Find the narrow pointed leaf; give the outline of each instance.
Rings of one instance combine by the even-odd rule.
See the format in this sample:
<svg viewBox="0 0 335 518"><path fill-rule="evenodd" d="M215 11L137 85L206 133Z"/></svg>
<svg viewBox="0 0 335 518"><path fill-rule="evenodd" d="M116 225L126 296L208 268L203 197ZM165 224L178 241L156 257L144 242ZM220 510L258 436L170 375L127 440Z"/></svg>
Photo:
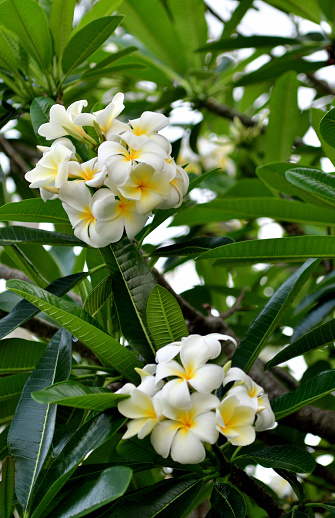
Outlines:
<svg viewBox="0 0 335 518"><path fill-rule="evenodd" d="M221 51L240 49L247 48L252 48L275 47L279 45L287 45L285 44L296 45L297 43L297 39L281 37L279 36L262 36L264 35L246 36L238 35L237 37L218 40L207 44L198 49L199 52L211 52L216 50Z"/></svg>
<svg viewBox="0 0 335 518"><path fill-rule="evenodd" d="M123 18L119 16L105 16L94 20L89 23L72 35L65 48L63 53L62 64L63 71L67 75L81 64L92 54L109 38Z"/></svg>
<svg viewBox="0 0 335 518"><path fill-rule="evenodd" d="M228 264L251 264L259 262L263 263L286 262L300 262L312 257L326 258L331 258L335 257L335 236L308 236L289 237L246 241L230 244L211 250L200 255L196 260L213 259L217 259L215 264L219 265Z"/></svg>
<svg viewBox="0 0 335 518"><path fill-rule="evenodd" d="M323 508L333 515L335 515L335 502L328 502L326 503L321 503L315 504L315 507L321 507ZM314 507L314 502L313 505Z"/></svg>
<svg viewBox="0 0 335 518"><path fill-rule="evenodd" d="M88 515L97 509L122 496L126 491L132 476L132 469L122 466L106 468L97 479L91 480L89 476L82 483L80 487L74 489L70 495L66 496L54 510L50 513L50 518L77 518Z"/></svg>
<svg viewBox="0 0 335 518"><path fill-rule="evenodd" d="M96 286L86 299L84 304L84 308L91 316L95 317L110 298L112 295L112 281L110 277L111 276L107 276Z"/></svg>
<svg viewBox="0 0 335 518"><path fill-rule="evenodd" d="M60 325L72 333L90 349L91 349L104 365L113 367L131 381L138 382L138 376L134 370L135 367L141 367L142 363L138 360L135 355L109 335L103 331L99 324L88 313L78 306L53 295L44 290L23 281L18 281L12 280L7 283L8 288L17 293L36 306L42 311L53 319Z"/></svg>
<svg viewBox="0 0 335 518"><path fill-rule="evenodd" d="M166 257L180 256L197 255L206 251L227 244L235 242L232 238L224 236L226 237L218 237L212 238L206 237L200 238L196 238L171 245L157 248L154 252L151 253L151 256Z"/></svg>
<svg viewBox="0 0 335 518"><path fill-rule="evenodd" d="M3 246L27 243L48 245L69 246L79 246L86 247L88 245L74 236L45 230L18 226L9 226L7 227L0 228L0 245Z"/></svg>
<svg viewBox="0 0 335 518"><path fill-rule="evenodd" d="M299 473L311 473L315 468L315 462L311 454L304 449L293 445L278 445L270 447L237 457L240 459L246 459L251 458L261 465L268 468L280 468Z"/></svg>
<svg viewBox="0 0 335 518"><path fill-rule="evenodd" d="M303 407L310 404L335 390L335 370L328 370L330 371L325 371L319 374L315 377L300 385L296 390L278 397L271 401L271 405L277 420L281 419L289 415Z"/></svg>
<svg viewBox="0 0 335 518"><path fill-rule="evenodd" d="M2 465L1 472L0 495L0 516L3 518L11 518L12 514L12 508L14 493L15 467L13 459L9 456L4 459Z"/></svg>
<svg viewBox="0 0 335 518"><path fill-rule="evenodd" d="M73 18L76 0L53 0L51 6L50 19L49 23L57 55L61 58L63 50L69 39L72 29Z"/></svg>
<svg viewBox="0 0 335 518"><path fill-rule="evenodd" d="M313 329L296 340L281 351L265 365L265 370L284 362L313 350L318 349L335 341L335 319L333 319Z"/></svg>
<svg viewBox="0 0 335 518"><path fill-rule="evenodd" d="M32 518L37 518L42 515L45 516L45 510L89 452L93 451L113 436L124 423L126 419L117 412L117 410L112 410L94 417L88 421L77 430L51 465L46 473L37 482L37 488L34 500L35 507L33 509Z"/></svg>
<svg viewBox="0 0 335 518"><path fill-rule="evenodd" d="M231 485L226 483L216 482L214 485L211 498L211 508L215 510L217 518L244 518L246 515L246 505L243 497L241 493L236 488Z"/></svg>
<svg viewBox="0 0 335 518"><path fill-rule="evenodd" d="M14 307L10 313L0 320L0 339L1 339L39 313L39 309L25 300L22 300ZM62 296L70 290L83 279L87 276L87 272L80 273L74 274L53 281L45 290L57 296Z"/></svg>
<svg viewBox="0 0 335 518"><path fill-rule="evenodd" d="M102 60L97 63L96 64L93 69L95 71L106 68L106 67L125 56L137 50L138 50L138 48L134 46L129 46L117 52L112 52L109 56Z"/></svg>
<svg viewBox="0 0 335 518"><path fill-rule="evenodd" d="M78 32L77 31L96 19L99 18L111 15L118 7L122 0L99 0L99 2L96 2L90 10L88 10L80 20L74 30L74 32Z"/></svg>
<svg viewBox="0 0 335 518"><path fill-rule="evenodd" d="M156 285L149 296L147 308L147 319L149 328L157 349L158 349L172 342L180 341L182 337L188 336L188 330L182 313L179 305L175 297L164 288L158 285Z"/></svg>
<svg viewBox="0 0 335 518"><path fill-rule="evenodd" d="M335 176L325 173L321 171L304 168L294 168L286 172L285 175L288 180L296 186L323 200L328 205L335 206Z"/></svg>
<svg viewBox="0 0 335 518"><path fill-rule="evenodd" d="M30 504L35 482L49 450L53 435L56 412L56 406L41 405L31 398L31 393L37 389L41 389L55 382L66 380L69 376L71 368L72 335L64 330L59 330L50 341L40 362L27 381L24 388L8 434L8 443L10 452L14 460L16 468L15 493L18 500L23 509L26 510Z"/></svg>
<svg viewBox="0 0 335 518"><path fill-rule="evenodd" d="M0 374L6 374L34 370L45 350L46 344L41 342L31 341L19 338L10 338L8 339L1 340L0 345Z"/></svg>
<svg viewBox="0 0 335 518"><path fill-rule="evenodd" d="M114 394L111 390L102 388L86 386L74 381L68 381L66 382L62 382L32 393L33 398L40 403L54 403L72 407L86 409L94 411L103 411L116 406L121 401L128 397L121 394Z"/></svg>
<svg viewBox="0 0 335 518"><path fill-rule="evenodd" d="M320 262L316 259L310 259L291 275L274 294L266 305L251 325L235 352L232 359L233 365L242 369L246 372L249 370L255 361L288 308L296 297L302 287L318 264Z"/></svg>
<svg viewBox="0 0 335 518"><path fill-rule="evenodd" d="M265 217L270 217L282 221L290 221L300 223L306 223L324 226L335 225L335 217L332 210L328 207L322 208L297 201L265 197L250 197L228 198L224 198L218 198L208 203L200 204L190 207L184 210L174 218L171 226L186 225L192 226L194 225L205 224L209 222L222 221L233 219L241 219Z"/></svg>
<svg viewBox="0 0 335 518"><path fill-rule="evenodd" d="M155 353L146 320L146 308L149 296L156 283L155 279L146 262L128 238L123 238L118 242L112 244L108 247L100 249L101 254L105 262L112 279L114 298L118 313L123 334L131 345L134 348L149 362L153 361Z"/></svg>

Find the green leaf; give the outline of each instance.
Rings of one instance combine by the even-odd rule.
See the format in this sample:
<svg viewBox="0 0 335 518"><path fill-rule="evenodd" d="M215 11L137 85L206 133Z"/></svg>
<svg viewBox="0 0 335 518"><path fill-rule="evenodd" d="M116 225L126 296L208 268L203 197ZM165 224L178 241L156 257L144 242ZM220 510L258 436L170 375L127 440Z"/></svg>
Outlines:
<svg viewBox="0 0 335 518"><path fill-rule="evenodd" d="M97 62L92 70L96 71L105 68L111 64L125 56L138 50L138 48L134 46L129 46L117 52L112 52L109 56L102 60ZM85 74L84 72L83 77Z"/></svg>
<svg viewBox="0 0 335 518"><path fill-rule="evenodd" d="M96 416L89 420L76 431L46 472L37 481L37 486L32 514L32 518L37 518L42 515L45 516L45 510L67 481L77 468L83 461L89 452L93 451L113 436L124 423L127 420L117 412L117 410L105 412Z"/></svg>
<svg viewBox="0 0 335 518"><path fill-rule="evenodd" d="M2 518L11 518L12 514L12 508L14 493L15 467L13 459L9 456L4 459L2 463L1 475L0 492L0 514Z"/></svg>
<svg viewBox="0 0 335 518"><path fill-rule="evenodd" d="M220 197L210 202L201 204L195 205L184 210L174 218L171 226L186 225L192 226L205 224L210 222L225 221L232 219L252 219L262 217L269 217L274 219L304 223L314 224L324 226L335 224L335 216L330 208L321 208L301 202L275 198L271 197L240 197L236 198L224 197Z"/></svg>
<svg viewBox="0 0 335 518"><path fill-rule="evenodd" d="M335 341L335 319L333 319L313 329L296 340L281 351L269 361L267 363L264 368L266 370L274 366L306 353L322 347Z"/></svg>
<svg viewBox="0 0 335 518"><path fill-rule="evenodd" d="M196 238L172 245L167 246L163 247L159 247L150 254L151 256L166 257L180 256L197 255L208 250L234 242L232 238L224 236L225 237L216 237L212 238L208 237L204 237Z"/></svg>
<svg viewBox="0 0 335 518"><path fill-rule="evenodd" d="M22 300L14 307L10 313L0 320L0 339L7 335L18 327L22 325L31 318L35 316L39 311L37 308L25 300ZM56 280L45 289L57 296L62 296L74 287L84 278L88 275L86 272L70 275Z"/></svg>
<svg viewBox="0 0 335 518"><path fill-rule="evenodd" d="M84 308L91 316L95 318L106 303L112 295L112 282L110 276L107 276L96 286L86 299L84 304Z"/></svg>
<svg viewBox="0 0 335 518"><path fill-rule="evenodd" d="M10 289L38 307L42 311L49 316L59 324L67 329L71 332L89 348L99 358L103 365L113 367L128 379L136 383L138 380L138 376L134 370L135 367L141 367L142 363L138 360L135 355L109 335L105 333L97 322L87 313L82 309L73 303L66 301L24 281L10 280L7 284Z"/></svg>
<svg viewBox="0 0 335 518"><path fill-rule="evenodd" d="M267 3L285 11L285 12L295 14L313 22L320 25L320 10L318 4L315 0L307 0L303 3L299 0L268 0Z"/></svg>
<svg viewBox="0 0 335 518"><path fill-rule="evenodd" d="M321 507L323 508L333 515L335 514L335 502L319 503L317 503L317 504L313 502L313 507Z"/></svg>
<svg viewBox="0 0 335 518"><path fill-rule="evenodd" d="M88 245L74 236L45 230L18 226L10 226L6 227L0 228L0 246L13 245L27 243L48 245L69 246L78 246L87 247Z"/></svg>
<svg viewBox="0 0 335 518"><path fill-rule="evenodd" d="M154 361L155 351L146 321L146 307L149 296L156 282L151 271L141 255L136 249L133 244L128 238L125 237L118 242L112 244L108 247L99 250L104 260L112 279L114 298L123 334L133 348L137 350L148 363Z"/></svg>
<svg viewBox="0 0 335 518"><path fill-rule="evenodd" d="M222 169L220 168L216 168L212 170L211 170L199 175L191 181L190 182L188 190L188 193L192 191L193 189L198 187L202 182L211 177L216 173L218 174L222 173Z"/></svg>
<svg viewBox="0 0 335 518"><path fill-rule="evenodd" d="M103 518L110 516L114 518L144 518L153 518L157 516L159 518L181 518L186 514L195 498L202 486L202 480L196 479L190 479L186 480L180 479L163 481L150 486L136 492L121 499L105 513L98 517Z"/></svg>
<svg viewBox="0 0 335 518"><path fill-rule="evenodd" d="M88 70L83 73L80 78L82 80L86 80L84 79L91 80L97 78L97 79L105 77L115 77L116 73L122 71L127 71L136 69L139 70L147 68L141 64L135 63L127 63L125 64L117 64L113 66L109 67L103 68L96 70L96 67Z"/></svg>
<svg viewBox="0 0 335 518"><path fill-rule="evenodd" d="M30 374L24 373L21 373L10 376L0 377L0 400L2 405L6 403L6 400L11 399L15 396L20 395L23 388Z"/></svg>
<svg viewBox="0 0 335 518"><path fill-rule="evenodd" d="M37 97L33 99L30 108L30 113L32 125L36 136L39 143L48 146L51 144L46 138L39 135L38 130L41 125L45 123L49 122L49 116L50 108L55 104L54 100L48 97ZM41 199L36 199L36 201L44 201Z"/></svg>
<svg viewBox="0 0 335 518"><path fill-rule="evenodd" d="M332 161L333 165L335 165L335 152L334 148L327 143L321 135L320 126L321 121L325 113L323 110L316 108L310 108L311 115L313 127L316 133L321 144L323 150L328 158Z"/></svg>
<svg viewBox="0 0 335 518"><path fill-rule="evenodd" d="M74 381L66 381L50 386L45 389L33 392L32 396L38 403L54 403L72 407L86 409L94 411L103 411L116 406L119 402L128 397L122 394L116 394L111 391L112 390L95 387L86 386Z"/></svg>
<svg viewBox="0 0 335 518"><path fill-rule="evenodd" d="M299 473L311 473L315 468L315 462L311 454L304 449L293 445L277 445L256 451L237 457L239 459L247 459L251 458L259 464L267 468L280 468Z"/></svg>
<svg viewBox="0 0 335 518"><path fill-rule="evenodd" d="M187 337L189 333L182 313L179 305L175 297L164 288L158 285L156 285L149 296L147 308L147 319L149 328L157 349L176 341L180 341L182 337Z"/></svg>
<svg viewBox="0 0 335 518"><path fill-rule="evenodd" d="M183 76L187 70L186 56L183 50L183 46L178 34L176 28L163 4L158 0L142 0L139 2L136 0L123 0L118 12L125 15L125 25L129 32L141 41L149 50L153 54L161 61L174 71Z"/></svg>
<svg viewBox="0 0 335 518"><path fill-rule="evenodd" d="M62 63L63 72L67 75L81 64L92 54L109 38L123 18L119 16L107 16L96 19L89 23L72 35L63 52Z"/></svg>
<svg viewBox="0 0 335 518"><path fill-rule="evenodd" d="M289 482L293 490L297 496L301 507L304 507L304 490L302 485L298 480L296 476L291 473L291 472L284 469L276 468L275 469L275 470L279 476L280 476ZM303 515L304 517L304 513L302 513L298 510L298 514L295 514L295 509L292 514L292 518L302 518Z"/></svg>
<svg viewBox="0 0 335 518"><path fill-rule="evenodd" d="M65 380L69 377L71 369L72 335L64 330L59 330L50 341L44 354L37 367L28 379L22 392L8 435L8 442L9 450L14 460L16 469L15 490L17 499L25 511L30 505L35 482L44 462L52 441L56 412L56 406L40 405L31 398L31 391L44 388L55 382Z"/></svg>
<svg viewBox="0 0 335 518"><path fill-rule="evenodd" d="M122 466L106 468L97 479L90 480L90 476L82 482L80 487L76 488L60 502L50 515L50 518L78 518L86 515L120 497L125 493L132 477L132 469Z"/></svg>
<svg viewBox="0 0 335 518"><path fill-rule="evenodd" d="M53 0L51 4L50 20L49 22L50 28L53 38L56 54L61 58L63 50L69 39L72 29L73 18L76 0Z"/></svg>
<svg viewBox="0 0 335 518"><path fill-rule="evenodd" d="M76 32L91 22L97 19L102 17L106 17L110 15L117 10L118 6L122 3L122 0L100 0L95 3L91 9L87 11L78 23L74 30Z"/></svg>
<svg viewBox="0 0 335 518"><path fill-rule="evenodd" d="M45 350L46 346L45 344L41 342L31 341L20 338L11 338L7 339L1 340L0 347L1 354L0 355L0 374L6 374L34 370Z"/></svg>
<svg viewBox="0 0 335 518"><path fill-rule="evenodd" d="M200 48L199 47L198 51L203 52L222 51L239 49L248 48L262 48L275 47L279 45L295 45L298 43L297 39L277 36L265 36L261 35L247 36L237 35L236 37L224 39L219 40L208 43Z"/></svg>
<svg viewBox="0 0 335 518"><path fill-rule="evenodd" d="M168 5L173 17L175 29L179 37L182 47L181 47L187 58L189 68L194 67L201 67L203 63L200 55L197 55L194 51L198 48L206 43L207 39L207 23L205 17L205 3L201 0L184 0L181 2L178 0L168 0Z"/></svg>
<svg viewBox="0 0 335 518"><path fill-rule="evenodd" d="M0 16L1 24L18 35L23 45L41 65L43 69L50 63L52 52L52 47L51 38L45 13L38 3L32 0L6 0L0 3Z"/></svg>
<svg viewBox="0 0 335 518"><path fill-rule="evenodd" d="M316 197L323 200L325 203L334 207L335 203L335 176L321 171L302 168L289 169L285 174L287 180L296 186L312 194Z"/></svg>
<svg viewBox="0 0 335 518"><path fill-rule="evenodd" d="M13 44L13 34L4 27L0 25L0 61L1 67L11 71L16 74L18 71L18 59L16 50Z"/></svg>
<svg viewBox="0 0 335 518"><path fill-rule="evenodd" d="M284 282L274 294L254 321L241 341L232 358L233 366L241 368L246 372L250 369L285 313L319 262L317 259L309 259Z"/></svg>
<svg viewBox="0 0 335 518"><path fill-rule="evenodd" d="M259 262L263 263L286 262L298 262L313 257L325 258L327 257L331 258L335 256L335 238L332 236L298 236L296 237L278 238L246 241L230 244L211 250L200 255L196 260L213 259L217 259L215 265L232 264L236 265L243 264L251 264Z"/></svg>
<svg viewBox="0 0 335 518"><path fill-rule="evenodd" d="M325 142L333 148L335 147L335 108L333 108L325 114L322 119L320 123L320 132Z"/></svg>
<svg viewBox="0 0 335 518"><path fill-rule="evenodd" d="M271 401L271 405L277 420L281 419L295 412L306 405L310 404L335 390L335 370L329 370L321 373L306 382L301 384L296 390L278 397Z"/></svg>
<svg viewBox="0 0 335 518"><path fill-rule="evenodd" d="M299 111L297 102L298 86L298 81L296 75L293 71L288 71L275 82L271 95L269 105L270 112L269 117L269 122L266 128L264 149L266 149L264 162L269 162L289 159L292 153L292 147L298 131L299 123Z"/></svg>
<svg viewBox="0 0 335 518"><path fill-rule="evenodd" d="M6 251L7 254L10 258L15 264L18 269L25 273L28 278L37 285L41 287L46 287L47 282L30 261L26 256L15 244L11 246L7 246Z"/></svg>
<svg viewBox="0 0 335 518"><path fill-rule="evenodd" d="M211 498L211 508L215 510L218 518L244 518L246 515L246 505L243 497L241 493L236 488L231 485L227 483L215 482L214 485Z"/></svg>

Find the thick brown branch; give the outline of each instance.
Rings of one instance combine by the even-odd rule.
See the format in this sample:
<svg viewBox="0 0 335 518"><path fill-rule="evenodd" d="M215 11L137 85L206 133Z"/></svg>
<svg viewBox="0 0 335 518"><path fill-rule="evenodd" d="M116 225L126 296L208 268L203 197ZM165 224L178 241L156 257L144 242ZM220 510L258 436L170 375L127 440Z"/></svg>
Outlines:
<svg viewBox="0 0 335 518"><path fill-rule="evenodd" d="M7 280L14 279L16 279L26 281L30 281L30 280L24 273L17 269L11 268L5 265L1 264L0 265L0 278Z"/></svg>
<svg viewBox="0 0 335 518"><path fill-rule="evenodd" d="M244 126L249 127L254 127L258 123L246 115L242 114L231 108L229 106L223 105L216 101L214 98L210 97L204 101L203 105L210 111L220 116L229 120L233 121L236 116L241 122L242 122Z"/></svg>
<svg viewBox="0 0 335 518"><path fill-rule="evenodd" d="M0 133L0 151L1 149L14 164L15 164L22 174L25 174L30 168L28 164L25 161L20 154L16 152L14 148L11 144L9 140L5 139Z"/></svg>

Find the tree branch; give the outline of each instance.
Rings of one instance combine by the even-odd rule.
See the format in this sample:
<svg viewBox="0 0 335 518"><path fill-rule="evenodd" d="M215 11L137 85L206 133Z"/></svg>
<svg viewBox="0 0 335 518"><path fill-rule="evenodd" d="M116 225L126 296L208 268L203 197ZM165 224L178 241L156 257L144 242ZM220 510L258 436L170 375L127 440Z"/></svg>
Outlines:
<svg viewBox="0 0 335 518"><path fill-rule="evenodd" d="M229 106L223 105L218 102L214 98L210 97L204 101L203 106L208 110L220 116L229 120L233 121L236 116L241 122L244 126L249 127L254 127L258 123L246 115L242 114L231 108Z"/></svg>

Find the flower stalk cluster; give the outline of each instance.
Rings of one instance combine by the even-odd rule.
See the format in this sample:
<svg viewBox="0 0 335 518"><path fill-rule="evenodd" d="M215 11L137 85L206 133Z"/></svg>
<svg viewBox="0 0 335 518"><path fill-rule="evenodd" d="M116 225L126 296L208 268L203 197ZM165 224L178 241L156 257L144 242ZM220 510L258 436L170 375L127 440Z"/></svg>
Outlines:
<svg viewBox="0 0 335 518"><path fill-rule="evenodd" d="M179 342L172 343L158 350L156 357L156 364L149 364L143 369L136 369L142 379L138 388L130 382L117 392L131 396L118 404L118 411L128 418L128 428L122 439L127 439L137 435L140 440L149 435L152 445L158 454L165 458L170 455L174 461L184 464L194 464L204 461L206 454L205 444L215 444L221 433L232 445L245 446L254 442L257 432L274 427L275 418L267 396L261 387L239 368L231 368L231 361L223 367L211 362L220 355L221 347L220 340L233 340L230 336L213 333L203 337L199 335L191 335ZM216 395L222 386L225 393L221 401Z"/></svg>
<svg viewBox="0 0 335 518"><path fill-rule="evenodd" d="M125 231L130 239L141 230L154 209L167 209L180 206L187 191L189 183L188 175L171 157L171 143L158 132L167 126L169 119L162 114L146 111L138 118L125 123L117 119L124 108L122 93L117 93L105 109L91 113L82 113L83 107L87 106L87 100L78 101L70 105L66 111L64 106L56 104L50 108L50 122L41 125L38 131L41 136L54 141L50 147L38 146L43 155L34 169L26 173L25 177L31 188L40 188L41 196L45 200L59 197L72 225L76 236L93 247L103 247L120 239ZM81 159L68 135L89 146L92 158L84 163ZM92 138L83 127L93 127L97 135L97 141Z"/></svg>

